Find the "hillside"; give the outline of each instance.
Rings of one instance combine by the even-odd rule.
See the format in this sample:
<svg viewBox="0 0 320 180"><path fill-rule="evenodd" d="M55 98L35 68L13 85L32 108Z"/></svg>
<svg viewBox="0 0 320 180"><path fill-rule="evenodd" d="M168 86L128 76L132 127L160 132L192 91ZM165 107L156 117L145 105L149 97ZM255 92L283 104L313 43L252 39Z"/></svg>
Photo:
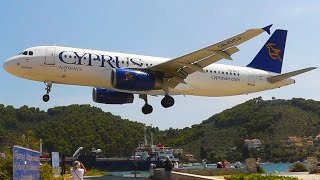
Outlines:
<svg viewBox="0 0 320 180"><path fill-rule="evenodd" d="M104 155L111 156L127 156L133 153L134 148L136 147L143 138L143 130L144 124L122 119L109 113L103 112L101 109L87 105L72 105L65 107L56 107L50 109L46 112L24 106L18 109L15 109L11 106L4 107L2 104L0 107L0 137L8 137L9 135L16 138L0 138L0 147L11 146L14 144L17 139L21 141L22 134L26 134L28 129L32 131L31 136L34 136L38 139L42 138L44 143L44 150L50 152L55 150L68 155L72 155L75 150L81 146L83 146L85 151L90 152L92 147L104 149L103 150Z"/></svg>
<svg viewBox="0 0 320 180"><path fill-rule="evenodd" d="M291 100L277 100L265 101L260 98L256 98L215 115L204 121L198 125L194 125L192 129L198 131L202 135L193 141L180 144L181 138L180 134L184 134L189 129L180 130L179 133L168 141L172 146L181 146L187 151L195 153L199 157L201 153L203 158L207 158L213 161L224 159L233 159L235 160L245 158L245 154L257 157L261 157L265 160L277 161L293 161L302 159L308 155L314 154L318 155L318 150L316 145L310 146L305 146L308 140L314 140L315 136L320 132L320 102L295 98ZM253 139L256 138L262 140L262 147L260 151L244 153L243 143L244 139ZM304 147L297 147L288 142L288 136L300 138ZM199 152L202 146L202 153Z"/></svg>
<svg viewBox="0 0 320 180"><path fill-rule="evenodd" d="M265 160L276 161L292 161L301 159L311 154L319 154L316 140L314 145L305 146L308 140L312 140L320 131L320 102L295 98L291 100L276 100L264 101L260 97L248 101L213 116L199 124L183 129L168 129L162 132L157 128L148 128L148 132L153 131L155 143L161 143L178 148L183 148L185 153L193 153L198 158L208 158L211 162L223 159L238 160L249 156L254 157L261 157ZM110 157L121 156L129 157L137 146L143 139L143 124L123 119L108 112L104 112L100 109L89 105L74 105L51 108L47 112L41 111L37 108L30 108L26 106L16 109L11 106L0 105L0 151L16 143L23 144L29 141L30 146L37 147L36 139L43 138L44 148L47 152L58 151L69 156L80 146L85 147L85 151L89 153L92 147L101 148L104 156ZM260 139L262 143L261 149L248 151L243 145L243 139ZM299 143L293 143L288 141L289 136L299 139ZM24 134L26 136L25 141L20 137Z"/></svg>

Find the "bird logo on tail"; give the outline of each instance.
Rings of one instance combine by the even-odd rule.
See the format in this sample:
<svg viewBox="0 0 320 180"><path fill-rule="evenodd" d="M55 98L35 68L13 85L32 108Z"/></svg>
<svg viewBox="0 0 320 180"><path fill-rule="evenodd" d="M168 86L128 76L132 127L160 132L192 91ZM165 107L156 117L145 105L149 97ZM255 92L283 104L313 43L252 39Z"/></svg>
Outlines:
<svg viewBox="0 0 320 180"><path fill-rule="evenodd" d="M269 55L272 59L281 61L282 63L282 60L280 56L281 50L276 48L275 46L276 45L272 43L268 43L267 45L266 43L266 46L268 50Z"/></svg>

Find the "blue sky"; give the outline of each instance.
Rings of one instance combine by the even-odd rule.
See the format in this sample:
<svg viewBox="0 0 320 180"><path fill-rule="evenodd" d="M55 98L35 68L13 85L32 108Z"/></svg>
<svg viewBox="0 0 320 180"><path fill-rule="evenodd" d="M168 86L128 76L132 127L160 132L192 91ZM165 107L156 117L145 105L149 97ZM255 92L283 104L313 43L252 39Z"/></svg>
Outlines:
<svg viewBox="0 0 320 180"><path fill-rule="evenodd" d="M0 2L0 20L1 24L0 33L0 63L28 47L39 45L58 45L156 56L173 58L206 46L242 32L247 29L261 27L274 23L272 31L278 28L289 30L283 68L283 72L291 71L310 66L319 66L320 59L318 54L320 38L319 31L320 1L294 1L289 0L281 1L213 1L209 0L205 1L194 0L186 1L174 1L170 0L156 1L145 0L129 1L120 0L112 1L87 1L75 0L35 1L5 0ZM164 129L171 127L176 128L181 128L197 124L215 114L254 97L261 96L266 99L273 97L284 99L295 97L320 100L319 92L320 88L319 78L320 70L316 70L296 77L296 84L278 89L246 95L227 97L211 97L179 96L175 97L176 103L171 109L163 109L160 104L161 97L150 97L150 103L154 108L154 112L150 115L144 115L140 112L144 102L136 97L135 103L127 105L107 105L94 103L91 98L91 88L87 87L60 85L54 85L50 101L46 103L42 102L42 96L45 92L43 83L18 78L7 73L0 67L0 103L17 107L24 105L39 107L44 110L52 107L73 104L89 104L100 107L104 110L128 119L138 121ZM247 65L257 53L268 38L268 34L264 34L240 46L240 51L233 56L234 61L230 62L222 60L218 63L243 66Z"/></svg>

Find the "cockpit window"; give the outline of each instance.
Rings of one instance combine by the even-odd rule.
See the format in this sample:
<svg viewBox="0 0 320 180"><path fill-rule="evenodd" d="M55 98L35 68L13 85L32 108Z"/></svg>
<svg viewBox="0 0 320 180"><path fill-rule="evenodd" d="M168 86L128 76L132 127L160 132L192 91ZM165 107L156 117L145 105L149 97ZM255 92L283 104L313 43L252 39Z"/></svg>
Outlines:
<svg viewBox="0 0 320 180"><path fill-rule="evenodd" d="M25 51L18 54L21 55L28 55L32 56L34 54L33 51Z"/></svg>

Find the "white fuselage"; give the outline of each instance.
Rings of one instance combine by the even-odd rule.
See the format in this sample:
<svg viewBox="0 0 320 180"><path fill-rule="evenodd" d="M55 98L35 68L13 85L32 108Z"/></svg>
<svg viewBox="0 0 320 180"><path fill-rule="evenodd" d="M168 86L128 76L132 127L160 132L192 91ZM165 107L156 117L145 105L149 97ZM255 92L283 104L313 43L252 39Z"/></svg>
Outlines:
<svg viewBox="0 0 320 180"><path fill-rule="evenodd" d="M129 92L141 94L161 95L165 94L164 90L157 90L142 92L127 91L114 89L111 84L111 71L115 68L122 68L145 69L164 62L171 59L156 57L101 51L55 46L39 46L30 48L24 51L33 52L26 55L20 54L11 58L4 64L4 68L10 73L16 76L27 79L44 82L49 82L63 84L98 87L125 92ZM175 89L169 89L169 94L174 95L182 94L185 95L208 96L227 96L251 93L280 87L294 83L294 79L290 78L274 83L270 83L267 78L276 74L257 69L227 65L213 64L204 68L205 72L194 72L185 79L186 84L179 84Z"/></svg>

